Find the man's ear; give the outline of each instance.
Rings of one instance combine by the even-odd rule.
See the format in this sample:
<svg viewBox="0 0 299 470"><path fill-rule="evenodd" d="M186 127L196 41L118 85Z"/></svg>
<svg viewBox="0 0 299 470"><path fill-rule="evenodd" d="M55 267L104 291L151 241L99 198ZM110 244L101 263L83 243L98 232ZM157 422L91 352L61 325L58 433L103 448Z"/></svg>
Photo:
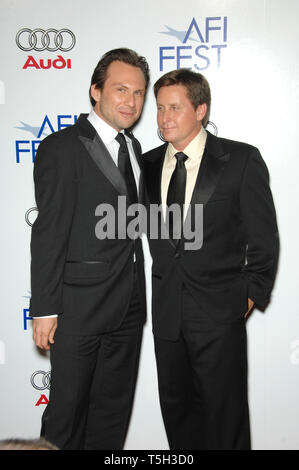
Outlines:
<svg viewBox="0 0 299 470"><path fill-rule="evenodd" d="M198 105L198 106L196 110L197 118L198 121L202 121L204 118L207 112L207 107L206 103L205 103Z"/></svg>
<svg viewBox="0 0 299 470"><path fill-rule="evenodd" d="M90 94L96 103L100 101L101 91L98 87L97 89L95 84L92 84L90 88Z"/></svg>

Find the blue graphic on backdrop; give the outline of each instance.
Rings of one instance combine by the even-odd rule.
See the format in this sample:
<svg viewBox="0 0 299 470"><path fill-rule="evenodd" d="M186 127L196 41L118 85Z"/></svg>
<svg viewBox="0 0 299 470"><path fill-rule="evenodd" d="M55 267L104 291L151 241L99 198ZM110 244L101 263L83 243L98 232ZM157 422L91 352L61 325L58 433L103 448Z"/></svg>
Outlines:
<svg viewBox="0 0 299 470"><path fill-rule="evenodd" d="M28 321L32 321L32 317L29 314L29 308L24 308L23 311L23 327L25 331L28 329Z"/></svg>
<svg viewBox="0 0 299 470"><path fill-rule="evenodd" d="M26 331L28 328L28 321L32 321L32 317L30 316L29 309L28 307L24 308L23 309L22 315L23 319L23 329ZM28 294L23 296L22 297L28 300L29 303L31 296L31 292L27 290Z"/></svg>
<svg viewBox="0 0 299 470"><path fill-rule="evenodd" d="M18 122L22 125L14 127L26 133L26 138L28 133L33 135L35 139L27 140L29 139L15 140L16 159L16 163L21 163L27 160L29 156L32 162L34 162L36 153L39 145L42 139L47 136L56 131L59 131L74 124L77 120L77 115L57 115L55 120L51 120L46 114L40 126L34 126L30 124L23 121Z"/></svg>
<svg viewBox="0 0 299 470"><path fill-rule="evenodd" d="M46 136L49 134L44 131L40 134L40 128L38 127L34 127L22 121L18 121L23 125L21 126L15 126L16 129L18 129L31 133L36 137L39 135L42 135Z"/></svg>
<svg viewBox="0 0 299 470"><path fill-rule="evenodd" d="M166 31L160 31L160 34L166 35L175 40L179 41L180 45L163 45L159 47L159 70L164 73L166 68L169 70L183 68L193 69L195 71L201 71L206 69L213 64L220 68L222 60L222 52L227 46L228 20L227 16L222 17L212 17L200 18L197 20L193 18L186 30L178 30L165 24Z"/></svg>
<svg viewBox="0 0 299 470"><path fill-rule="evenodd" d="M187 33L187 30L183 31L178 31L166 25L165 26L168 30L169 31L160 32L161 34L165 34L167 35L176 37L180 42L184 43L186 41L184 41L186 37ZM200 41L194 38L190 37L189 37L189 40L198 42Z"/></svg>

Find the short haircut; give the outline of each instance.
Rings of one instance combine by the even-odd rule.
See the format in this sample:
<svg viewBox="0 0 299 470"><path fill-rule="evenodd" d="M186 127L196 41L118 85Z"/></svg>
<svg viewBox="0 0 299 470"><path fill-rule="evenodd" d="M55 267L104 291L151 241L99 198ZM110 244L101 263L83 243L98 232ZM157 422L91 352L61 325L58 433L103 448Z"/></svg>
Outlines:
<svg viewBox="0 0 299 470"><path fill-rule="evenodd" d="M91 85L95 85L97 89L102 89L107 78L107 70L110 64L115 61L119 61L135 67L140 68L144 76L145 80L145 86L147 90L149 79L149 68L148 64L146 60L143 56L139 56L136 52L130 49L126 48L119 48L106 52L102 57L98 63L93 73L91 80ZM95 100L92 98L91 93L89 88L89 95L92 106L96 104Z"/></svg>
<svg viewBox="0 0 299 470"><path fill-rule="evenodd" d="M208 81L202 74L194 72L188 69L176 69L160 77L154 85L154 93L156 98L161 87L176 85L181 85L186 88L187 96L195 110L200 105L205 103L207 106L207 111L202 121L203 128L207 126L209 119L211 103L211 96L210 87Z"/></svg>

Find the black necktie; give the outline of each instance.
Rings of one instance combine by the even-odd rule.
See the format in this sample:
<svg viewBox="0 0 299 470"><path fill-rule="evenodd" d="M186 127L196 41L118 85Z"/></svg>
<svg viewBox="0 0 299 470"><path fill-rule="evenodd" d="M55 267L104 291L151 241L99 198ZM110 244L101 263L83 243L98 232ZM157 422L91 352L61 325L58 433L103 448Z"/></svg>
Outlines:
<svg viewBox="0 0 299 470"><path fill-rule="evenodd" d="M179 226L179 233L182 234L183 220L184 220L183 207L185 200L186 178L186 173L185 162L188 158L183 152L179 152L175 154L177 161L176 166L171 178L169 185L167 196L167 205L168 207L174 204L178 204L180 208L180 216L179 220L174 220L174 212L169 212L169 229L170 237L173 238L174 232L174 228Z"/></svg>
<svg viewBox="0 0 299 470"><path fill-rule="evenodd" d="M125 136L121 133L117 133L119 134L115 138L120 145L118 155L118 167L122 174L125 180L130 203L132 204L138 202L137 188L131 164L130 159L128 148L126 143Z"/></svg>

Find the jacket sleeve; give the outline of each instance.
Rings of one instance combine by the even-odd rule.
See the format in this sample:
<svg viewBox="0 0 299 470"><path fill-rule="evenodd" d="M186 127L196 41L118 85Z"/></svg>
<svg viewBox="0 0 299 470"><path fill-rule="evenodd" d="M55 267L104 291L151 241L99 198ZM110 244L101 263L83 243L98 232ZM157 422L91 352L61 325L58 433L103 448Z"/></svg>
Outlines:
<svg viewBox="0 0 299 470"><path fill-rule="evenodd" d="M35 161L34 170L35 198L38 210L38 215L32 227L31 248L31 290L30 313L33 317L62 313L63 309L62 294L64 265L67 254L68 242L76 200L76 185L70 158L60 136L53 134L40 143Z"/></svg>
<svg viewBox="0 0 299 470"><path fill-rule="evenodd" d="M248 283L248 297L254 301L257 306L264 308L269 301L275 278L278 262L279 244L279 240L275 209L269 183L269 176L267 168L257 148L252 147L247 162L244 172L241 186L240 197L240 201L241 217L245 227L247 240L247 263L244 268L244 272Z"/></svg>

